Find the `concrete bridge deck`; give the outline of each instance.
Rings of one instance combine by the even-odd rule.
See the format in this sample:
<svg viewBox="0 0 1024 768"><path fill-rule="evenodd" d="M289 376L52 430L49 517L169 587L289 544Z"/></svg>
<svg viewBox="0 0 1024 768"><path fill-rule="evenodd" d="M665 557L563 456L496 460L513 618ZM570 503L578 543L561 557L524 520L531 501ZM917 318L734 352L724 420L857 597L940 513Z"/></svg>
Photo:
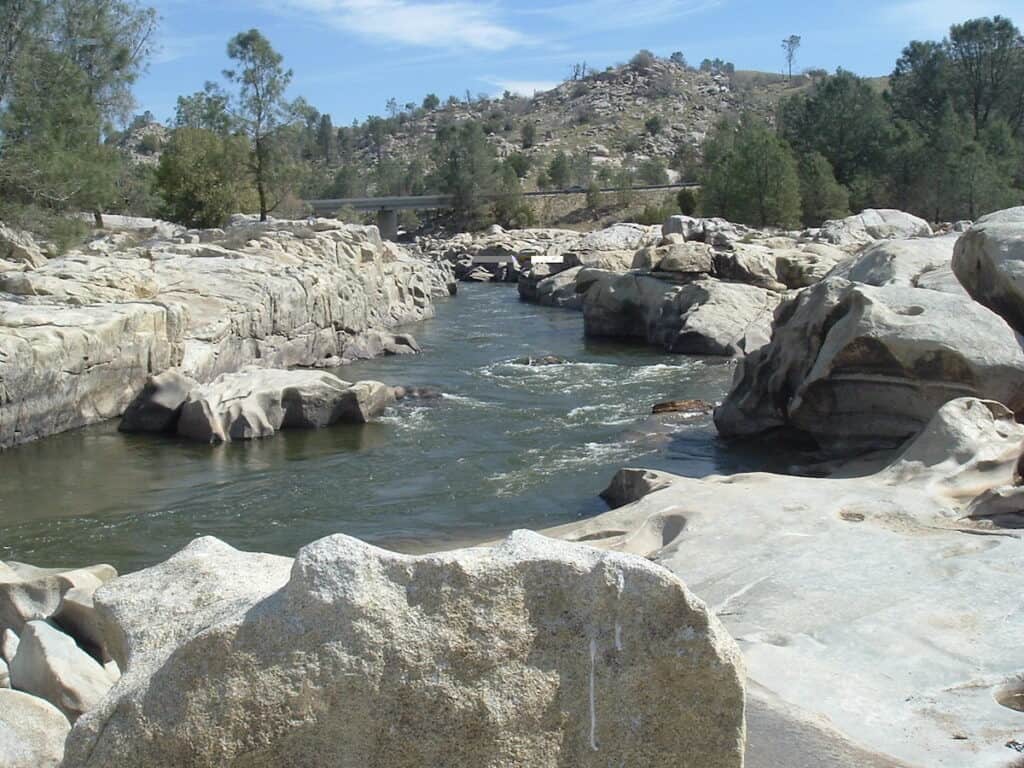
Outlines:
<svg viewBox="0 0 1024 768"><path fill-rule="evenodd" d="M401 210L444 210L452 207L454 196L441 194L435 195L395 196L324 199L306 201L316 214L332 214L343 208L349 208L362 212L376 211L381 237L393 241L397 236L397 212ZM633 191L640 192L662 190L668 191L700 186L692 181L675 184L639 186L633 187ZM582 187L562 190L524 193L524 197L551 197L581 194L587 192ZM602 188L599 192L606 193L620 192L619 188Z"/></svg>

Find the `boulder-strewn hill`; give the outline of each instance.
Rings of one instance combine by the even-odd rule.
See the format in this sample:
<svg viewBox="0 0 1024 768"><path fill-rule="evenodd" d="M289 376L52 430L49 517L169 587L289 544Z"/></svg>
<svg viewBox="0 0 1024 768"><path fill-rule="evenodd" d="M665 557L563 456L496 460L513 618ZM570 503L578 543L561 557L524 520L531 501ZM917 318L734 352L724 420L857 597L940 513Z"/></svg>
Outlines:
<svg viewBox="0 0 1024 768"><path fill-rule="evenodd" d="M622 65L567 81L550 90L523 97L506 93L502 98L445 103L432 110L419 108L398 114L394 132L381 140L379 157L405 161L424 156L438 126L450 121L476 120L482 123L501 157L520 151L535 161L529 179L535 182L538 166L559 151L589 155L596 169L655 157L670 165L673 158L698 148L709 130L723 116L751 110L770 118L780 97L808 88L813 81L807 76L795 76L791 83L784 76L755 72L701 72L665 59L654 59L648 66ZM355 157L370 165L377 160L378 148L368 135L355 148ZM535 136L532 146L523 146L523 125L533 124Z"/></svg>

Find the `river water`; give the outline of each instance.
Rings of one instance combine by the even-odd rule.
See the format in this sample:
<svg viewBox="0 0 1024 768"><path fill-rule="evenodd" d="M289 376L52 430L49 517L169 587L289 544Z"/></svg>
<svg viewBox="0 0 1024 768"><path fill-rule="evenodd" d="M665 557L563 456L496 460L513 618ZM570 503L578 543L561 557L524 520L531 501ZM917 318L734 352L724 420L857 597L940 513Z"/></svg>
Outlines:
<svg viewBox="0 0 1024 768"><path fill-rule="evenodd" d="M757 458L738 456L717 440L710 417L649 416L653 403L675 398L722 399L733 369L721 360L671 356L641 347L583 339L580 313L520 303L514 287L467 285L454 299L438 302L436 318L408 328L423 346L423 354L363 361L336 371L346 380L375 379L394 384L438 388L441 398L402 401L376 423L311 431L285 431L269 440L211 446L162 437L121 435L113 422L59 435L0 454L0 557L51 567L110 562L124 572L159 562L198 535L214 535L240 548L292 555L304 544L337 531L402 551L420 551L487 539L519 527L540 528L599 513L607 507L597 496L620 466L644 466L694 476L752 468ZM516 363L516 358L548 354L566 359L563 365L531 366Z"/></svg>

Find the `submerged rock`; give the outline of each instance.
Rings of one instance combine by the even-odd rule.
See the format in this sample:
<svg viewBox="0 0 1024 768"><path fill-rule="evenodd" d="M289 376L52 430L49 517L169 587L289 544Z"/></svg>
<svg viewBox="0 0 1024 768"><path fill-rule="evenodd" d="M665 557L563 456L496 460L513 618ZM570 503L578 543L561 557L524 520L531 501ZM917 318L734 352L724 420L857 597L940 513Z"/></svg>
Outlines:
<svg viewBox="0 0 1024 768"><path fill-rule="evenodd" d="M690 399L685 399L681 400L674 400L662 402L655 404L652 409L652 414L679 413L711 413L714 408L713 404L704 400Z"/></svg>
<svg viewBox="0 0 1024 768"><path fill-rule="evenodd" d="M0 764L7 768L55 768L60 764L64 751L64 741L71 727L67 718L55 707L42 699L22 692L10 690L0 690Z"/></svg>
<svg viewBox="0 0 1024 768"><path fill-rule="evenodd" d="M500 546L413 557L380 550L344 536L329 537L301 549L285 585L272 593L223 602L186 627L164 630L168 649L137 664L134 655L120 684L98 709L79 720L67 742L66 768L136 763L148 766L217 766L243 760L250 765L393 766L582 765L677 766L681 755L702 768L740 768L744 759L744 678L739 653L714 616L671 573L643 560L518 532ZM109 587L98 598L113 608L131 592ZM135 575L141 582L160 580L158 568ZM150 621L167 624L166 616L150 613Z"/></svg>

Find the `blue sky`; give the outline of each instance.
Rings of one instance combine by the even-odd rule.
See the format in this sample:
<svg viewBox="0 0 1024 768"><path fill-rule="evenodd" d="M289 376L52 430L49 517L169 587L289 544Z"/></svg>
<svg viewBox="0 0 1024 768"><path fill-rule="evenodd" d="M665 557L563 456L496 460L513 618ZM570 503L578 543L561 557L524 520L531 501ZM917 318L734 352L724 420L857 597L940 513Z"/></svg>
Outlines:
<svg viewBox="0 0 1024 768"><path fill-rule="evenodd" d="M387 98L419 103L428 91L443 97L471 93L532 92L563 80L577 60L600 67L628 60L641 47L664 56L681 49L692 65L709 56L733 61L739 69L783 70L782 38L794 33L804 38L795 66L835 69L838 65L864 75L887 75L905 43L912 39L940 39L950 24L974 16L1004 14L1024 25L1024 0L840 0L815 2L734 0L497 0L151 0L161 17L157 54L135 89L140 111L149 108L161 121L171 117L177 95L199 90L206 79L217 79L227 64L225 50L228 37L251 27L259 28L282 54L294 73L291 96L302 96L340 125L384 111Z"/></svg>

